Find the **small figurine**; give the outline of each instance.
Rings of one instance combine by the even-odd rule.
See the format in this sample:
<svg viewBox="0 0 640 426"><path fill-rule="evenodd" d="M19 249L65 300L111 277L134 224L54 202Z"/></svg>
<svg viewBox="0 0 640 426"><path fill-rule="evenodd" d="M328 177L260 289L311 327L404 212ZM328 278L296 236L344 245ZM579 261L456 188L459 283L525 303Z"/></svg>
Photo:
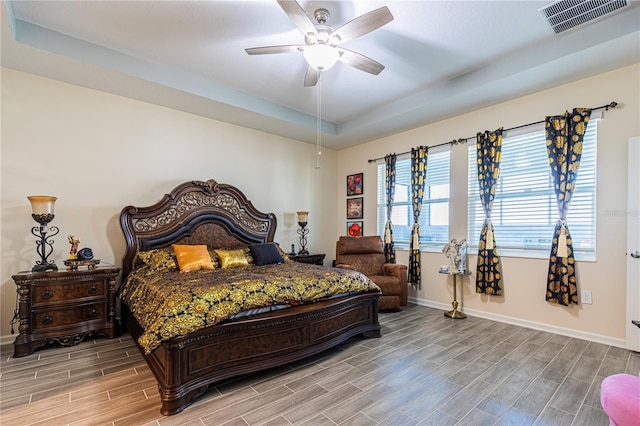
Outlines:
<svg viewBox="0 0 640 426"><path fill-rule="evenodd" d="M68 240L71 246L69 254L69 259L72 260L76 260L77 258L77 254L78 248L80 241L77 237L70 235L69 234L68 239Z"/></svg>
<svg viewBox="0 0 640 426"><path fill-rule="evenodd" d="M459 242L455 239L452 239L451 242L445 245L442 251L449 260L450 262L450 266L449 271L455 273L466 273L466 259L467 253L466 238Z"/></svg>

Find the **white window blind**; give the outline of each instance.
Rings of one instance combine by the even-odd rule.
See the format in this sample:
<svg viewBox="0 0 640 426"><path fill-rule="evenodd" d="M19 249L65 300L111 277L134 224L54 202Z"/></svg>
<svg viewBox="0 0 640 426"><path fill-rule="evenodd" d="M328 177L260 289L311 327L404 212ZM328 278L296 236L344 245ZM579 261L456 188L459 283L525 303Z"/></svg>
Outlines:
<svg viewBox="0 0 640 426"><path fill-rule="evenodd" d="M427 160L428 169L420 218L420 243L421 249L440 248L449 241L449 194L450 172L450 150L448 146L445 150L430 151ZM413 222L413 212L411 200L411 158L405 155L396 160L396 184L392 214L394 243L397 248L408 249ZM378 163L378 200L377 229L378 235L384 235L386 215L385 162Z"/></svg>
<svg viewBox="0 0 640 426"><path fill-rule="evenodd" d="M538 125L535 130L514 135L504 134L500 170L492 212L492 221L499 253L525 257L548 257L553 233L558 214L546 148L546 140L543 126ZM587 126L578 176L567 219L573 242L575 258L594 260L596 244L596 168L597 120L592 118ZM484 219L484 215L478 193L476 143L469 143L469 176L468 235L470 246L477 247Z"/></svg>

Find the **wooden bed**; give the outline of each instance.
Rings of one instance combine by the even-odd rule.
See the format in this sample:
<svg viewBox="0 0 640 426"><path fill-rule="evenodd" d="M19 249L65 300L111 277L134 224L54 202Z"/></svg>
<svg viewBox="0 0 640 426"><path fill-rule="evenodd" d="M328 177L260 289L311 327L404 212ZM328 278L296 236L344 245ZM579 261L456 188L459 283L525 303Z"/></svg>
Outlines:
<svg viewBox="0 0 640 426"><path fill-rule="evenodd" d="M181 336L170 338L148 355L142 354L157 379L162 402L161 413L169 416L182 411L213 384L222 380L286 364L326 350L354 336L379 337L378 306L380 293L374 291L331 299L235 320L230 320ZM172 244L205 244L211 248L240 248L273 241L277 221L273 214L259 212L239 189L210 180L189 182L179 185L155 204L147 207L128 206L123 209L120 220L126 241L126 250L123 260L123 283L132 270L137 252L166 247ZM122 307L123 322L136 342L142 333L141 327L123 302Z"/></svg>

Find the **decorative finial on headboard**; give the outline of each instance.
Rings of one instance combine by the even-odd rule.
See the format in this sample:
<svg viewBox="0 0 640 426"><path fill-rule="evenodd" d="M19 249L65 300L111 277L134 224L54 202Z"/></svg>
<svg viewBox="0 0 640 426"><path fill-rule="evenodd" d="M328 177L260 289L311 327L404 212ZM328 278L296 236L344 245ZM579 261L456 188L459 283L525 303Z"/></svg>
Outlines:
<svg viewBox="0 0 640 426"><path fill-rule="evenodd" d="M216 192L215 191L215 189L218 184L216 180L215 179L211 179L205 182L203 181L193 181L194 184L203 188L205 192L210 193Z"/></svg>

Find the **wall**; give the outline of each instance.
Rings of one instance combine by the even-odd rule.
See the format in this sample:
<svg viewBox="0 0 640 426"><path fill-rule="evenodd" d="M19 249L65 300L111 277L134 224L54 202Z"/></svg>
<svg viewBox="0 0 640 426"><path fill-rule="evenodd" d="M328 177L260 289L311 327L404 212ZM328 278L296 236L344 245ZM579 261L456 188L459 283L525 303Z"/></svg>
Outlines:
<svg viewBox="0 0 640 426"><path fill-rule="evenodd" d="M296 242L294 212L305 208L310 211L309 250L327 253L327 265L334 257L336 237L345 234L345 176L364 171L365 234L375 233L376 209L376 166L366 161L393 152L402 152L420 144L433 145L502 126L506 128L535 121L577 106L599 106L614 100L621 104L599 123L597 226L597 262L578 262L579 288L593 291L593 305L581 305L567 308L548 304L544 299L547 261L503 257L504 298L476 295L473 280L465 280L461 300L467 313L619 344L625 335L625 263L626 217L610 213L626 210L627 138L640 134L640 65L634 65L446 120L339 152L324 149L321 169L315 170L315 146L220 122L3 68L2 73L1 207L0 230L0 334L9 340L9 323L15 304L15 287L10 275L31 268L37 258L27 195L41 194L59 196L54 224L60 228L53 257L60 266L68 251L67 234L74 234L104 262L119 265L125 247L117 219L123 206L152 204L176 185L187 180L212 178L240 187L259 209L276 213L279 225L276 240L286 247ZM436 268L445 261L442 253L422 253L423 288L410 290L411 300L449 310L453 290ZM466 236L467 148L459 145L452 148L451 238ZM407 264L407 252L398 252L398 261ZM475 256L469 256L469 265L475 265Z"/></svg>
<svg viewBox="0 0 640 426"><path fill-rule="evenodd" d="M125 244L119 224L119 214L123 207L131 204L141 206L152 204L177 185L185 181L213 179L239 187L259 210L276 213L278 228L275 240L288 250L292 242L298 246L295 216L296 210L309 210L309 251L331 253L335 250L333 238L324 240L321 235L331 235L336 226L336 217L324 212L337 210L335 197L337 153L329 149L324 150L320 169L316 170L315 145L308 144L105 93L46 79L9 69L2 68L1 211L0 314L0 332L6 342L9 338L9 323L14 309L16 291L11 274L30 269L38 258L30 229L36 224L32 219L27 195L53 195L58 197L53 225L60 227L52 257L61 268L68 253L67 235L72 234L80 237L80 247L91 247L102 262L120 266Z"/></svg>
<svg viewBox="0 0 640 426"><path fill-rule="evenodd" d="M547 115L560 114L575 107L597 107L616 100L618 108L605 113L598 126L597 217L597 262L578 262L579 290L592 290L594 304L565 307L549 304L545 300L547 260L503 257L504 297L492 297L475 293L475 281L472 277L464 279L462 295L457 294L467 313L537 328L624 346L625 328L626 272L626 215L614 213L626 210L627 188L627 146L629 138L640 134L640 65L638 64L486 108L339 152L338 211L337 235L344 235L346 191L344 187L344 176L358 172L365 173L365 194L364 225L366 234L376 233L376 165L366 160L381 157L391 152L405 152L418 145L433 145L474 135L479 131L507 128L541 120ZM410 288L410 299L422 304L451 310L452 287L446 276L437 273L438 266L447 262L442 253L422 253L422 288ZM466 237L467 185L467 146L457 145L452 147L450 221L450 237L460 239ZM398 252L398 262L408 263L408 252ZM469 255L469 264L473 270L477 260L475 255Z"/></svg>

